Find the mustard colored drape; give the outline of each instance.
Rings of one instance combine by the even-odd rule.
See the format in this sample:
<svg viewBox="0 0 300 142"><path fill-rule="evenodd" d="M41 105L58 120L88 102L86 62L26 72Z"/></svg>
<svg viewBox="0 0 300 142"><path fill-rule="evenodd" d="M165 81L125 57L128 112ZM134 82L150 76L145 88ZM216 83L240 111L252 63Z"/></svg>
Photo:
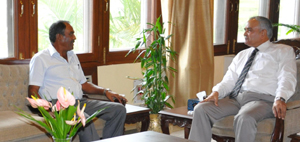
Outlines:
<svg viewBox="0 0 300 142"><path fill-rule="evenodd" d="M205 90L208 96L213 86L214 60L213 35L213 0L161 0L162 8L162 14L164 25L167 34L173 34L171 41L171 46L178 54L177 62L168 61L169 65L176 68L178 71L173 78L170 73L168 73L170 86L170 94L175 97L175 107L186 106L187 104L187 100L191 98L196 98L196 93ZM170 22L170 25L165 23Z"/></svg>

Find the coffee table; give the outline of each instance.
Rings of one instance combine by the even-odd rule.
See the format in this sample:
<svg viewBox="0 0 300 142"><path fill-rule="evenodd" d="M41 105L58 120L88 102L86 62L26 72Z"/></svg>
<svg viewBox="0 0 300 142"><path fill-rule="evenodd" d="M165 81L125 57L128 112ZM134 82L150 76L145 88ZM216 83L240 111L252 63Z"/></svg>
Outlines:
<svg viewBox="0 0 300 142"><path fill-rule="evenodd" d="M125 123L128 124L133 124L138 122L142 122L141 131L147 131L149 126L150 120L149 114L150 110L149 108L137 106L132 105L128 104L124 104L126 103L124 101L123 105L125 105L126 111L127 111ZM85 98L93 100L109 101L107 97L99 95L91 94L87 95L84 95ZM116 99L115 101L117 101ZM125 131L125 128L124 129Z"/></svg>
<svg viewBox="0 0 300 142"><path fill-rule="evenodd" d="M149 114L150 109L145 107L136 106L128 104L125 105L125 106L127 113L125 123L128 124L133 124L139 122L143 123L142 124L141 129L141 131L147 131L149 126L150 121Z"/></svg>
<svg viewBox="0 0 300 142"><path fill-rule="evenodd" d="M97 141L94 142L196 142L194 141L185 139L177 137L164 134L152 131L144 131L146 132L142 132L131 134L125 135L112 138L105 139Z"/></svg>
<svg viewBox="0 0 300 142"><path fill-rule="evenodd" d="M167 110L163 110L159 112L159 113L161 117L161 124L162 132L165 134L170 134L169 129L169 123L182 127L184 127L185 136L186 140L189 136L191 126L193 117L192 115L188 115L187 112L187 106L183 107L181 107L173 109Z"/></svg>

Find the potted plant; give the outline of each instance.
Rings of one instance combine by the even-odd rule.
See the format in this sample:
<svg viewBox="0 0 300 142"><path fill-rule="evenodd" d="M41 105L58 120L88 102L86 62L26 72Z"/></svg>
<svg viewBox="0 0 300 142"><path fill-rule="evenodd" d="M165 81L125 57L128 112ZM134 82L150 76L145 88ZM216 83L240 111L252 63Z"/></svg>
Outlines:
<svg viewBox="0 0 300 142"><path fill-rule="evenodd" d="M27 99L33 108L37 108L40 112L44 119L44 121L38 120L31 115L20 109L17 109L20 111L16 111L17 114L37 123L49 133L52 137L54 142L61 142L72 141L73 136L77 133L78 129L85 126L87 122L88 123L101 112L104 108L97 111L92 115L87 118L84 115L84 111L87 104L84 104L82 109L80 109L80 103L78 100L78 104L79 105L75 106L76 100L74 96L68 91L64 87L60 87L57 93L57 101L54 105L46 100L37 98L38 97L33 96L30 98L27 97Z"/></svg>
<svg viewBox="0 0 300 142"><path fill-rule="evenodd" d="M172 35L164 35L165 30L160 22L160 16L154 24L146 23L151 26L151 28L142 30L142 37L136 39L137 41L136 46L129 51L126 56L138 50L140 52L134 61L135 63L138 59L141 63L143 77L141 85L143 89L137 93L142 93L142 100L144 100L146 106L151 109L150 114L156 114L166 106L172 108L174 107L166 101L171 98L173 103L175 103L174 98L170 95L168 95L169 87L169 80L166 74L167 70L171 72L173 76L177 70L167 65L167 59L175 60L177 53L168 46L166 42L167 42L171 39Z"/></svg>

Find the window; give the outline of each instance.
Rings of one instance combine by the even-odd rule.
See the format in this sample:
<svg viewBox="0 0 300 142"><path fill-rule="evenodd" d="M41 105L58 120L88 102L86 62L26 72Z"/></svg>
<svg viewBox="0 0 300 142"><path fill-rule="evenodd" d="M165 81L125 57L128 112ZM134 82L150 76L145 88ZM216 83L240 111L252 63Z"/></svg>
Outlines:
<svg viewBox="0 0 300 142"><path fill-rule="evenodd" d="M135 38L133 37L138 37L142 29L141 25L142 19L141 17L145 17L144 11L141 11L141 9L145 9L140 7L145 5L146 1L144 0L115 0L111 2L110 9L110 17L109 44L109 51L128 50L134 47L135 45Z"/></svg>
<svg viewBox="0 0 300 142"><path fill-rule="evenodd" d="M214 44L225 44L226 21L226 12L227 0L215 0L214 3L214 38Z"/></svg>
<svg viewBox="0 0 300 142"><path fill-rule="evenodd" d="M111 0L109 8L110 10L109 18L109 22L105 23L104 27L109 27L109 36L105 37L104 36L103 47L102 51L103 55L103 60L104 64L108 64L123 63L133 62L138 53L132 54L126 57L125 56L129 49L133 48L136 43L136 38L139 37L142 30L147 28L147 23L154 23L161 14L160 1L146 0Z"/></svg>
<svg viewBox="0 0 300 142"><path fill-rule="evenodd" d="M3 23L0 28L3 31L0 35L1 39L0 54L1 61L24 59L29 59L37 52L48 47L49 43L48 34L48 29L51 23L60 19L70 21L75 31L77 37L76 44L74 49L78 56L84 67L95 69L97 66L107 64L130 63L135 59L136 55L132 55L124 57L128 50L134 46L135 38L142 29L146 28L145 23L153 23L161 14L160 1L146 0L47 0L4 0L1 6ZM300 24L299 12L300 6L300 0L291 0L287 1L281 0L214 0L214 46L215 55L235 54L246 47L243 43L243 36L245 23L249 17L256 15L262 15L270 18L273 23ZM284 27L274 28L274 39L292 38L285 35ZM291 36L296 37L292 33Z"/></svg>
<svg viewBox="0 0 300 142"><path fill-rule="evenodd" d="M153 4L157 3L150 0L113 0L110 5L109 38L109 51L120 51L129 50L134 47L135 47L136 42L136 38L140 37L141 35L142 30L147 28L147 23L152 23L155 21L151 21L151 18L155 13L153 9L152 4Z"/></svg>
<svg viewBox="0 0 300 142"><path fill-rule="evenodd" d="M214 25L215 32L214 33L214 51L215 55L237 54L240 51L249 47L244 44L244 28L249 18L253 16L263 16L267 17L274 23L296 24L299 25L300 17L299 13L300 9L300 0L291 0L287 1L281 0L228 0L224 1L214 0L215 8L214 14L215 18ZM286 31L283 27L275 28L273 30L273 38L270 40L274 40L286 38L292 38L298 35L292 34L287 36L285 35ZM225 35L223 36L224 31L222 30L223 25L219 23L223 23L224 20L226 24L225 29ZM222 9L225 7L225 10ZM225 20L222 18L225 17ZM225 16L221 15L225 14ZM222 39L224 36L224 40ZM221 42L224 41L224 43Z"/></svg>
<svg viewBox="0 0 300 142"><path fill-rule="evenodd" d="M13 42L14 36L14 24L13 13L14 15L13 8L13 1L12 1L4 0L6 1L2 1L2 3L0 6L1 18L3 21L1 22L0 29L1 33L0 34L0 58L9 58L14 57L14 40Z"/></svg>
<svg viewBox="0 0 300 142"><path fill-rule="evenodd" d="M280 6L279 11L280 9L279 16L279 23L296 25L300 25L300 1L298 0L291 0L287 1L282 1L280 2ZM278 39L294 38L298 36L298 37L300 36L295 33L291 33L287 35L286 34L289 29L285 27L279 26L278 29Z"/></svg>
<svg viewBox="0 0 300 142"><path fill-rule="evenodd" d="M76 39L74 47L74 53L91 53L91 35L92 18L91 20L92 13L91 8L92 10L92 1L90 0L39 0L38 3L39 10L38 21L38 51L45 49L50 45L49 36L49 28L51 24L59 20L64 20L69 21L75 31Z"/></svg>
<svg viewBox="0 0 300 142"><path fill-rule="evenodd" d="M244 29L249 18L255 16L261 16L268 17L268 0L254 0L256 1L250 0L240 0L239 5L239 9L238 26L238 33L237 42L244 42Z"/></svg>

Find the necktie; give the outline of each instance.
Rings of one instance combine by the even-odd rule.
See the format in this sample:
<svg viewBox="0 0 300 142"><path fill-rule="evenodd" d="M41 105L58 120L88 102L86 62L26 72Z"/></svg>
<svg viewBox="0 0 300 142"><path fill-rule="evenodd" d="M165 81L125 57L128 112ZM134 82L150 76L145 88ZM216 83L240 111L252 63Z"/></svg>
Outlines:
<svg viewBox="0 0 300 142"><path fill-rule="evenodd" d="M253 61L256 54L259 50L256 48L255 48L248 59L238 79L233 89L233 90L230 95L232 97L236 97L240 91L242 85L244 81L251 66Z"/></svg>

